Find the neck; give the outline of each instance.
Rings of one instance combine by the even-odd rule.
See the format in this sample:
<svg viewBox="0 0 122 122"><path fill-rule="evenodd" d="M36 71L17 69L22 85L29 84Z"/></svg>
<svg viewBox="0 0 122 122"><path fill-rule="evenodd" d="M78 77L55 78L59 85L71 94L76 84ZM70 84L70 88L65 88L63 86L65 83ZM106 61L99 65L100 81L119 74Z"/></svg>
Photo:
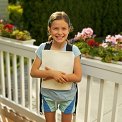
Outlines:
<svg viewBox="0 0 122 122"><path fill-rule="evenodd" d="M52 44L52 49L57 50L61 50L67 42L68 41L65 41L61 43L60 43L53 41Z"/></svg>

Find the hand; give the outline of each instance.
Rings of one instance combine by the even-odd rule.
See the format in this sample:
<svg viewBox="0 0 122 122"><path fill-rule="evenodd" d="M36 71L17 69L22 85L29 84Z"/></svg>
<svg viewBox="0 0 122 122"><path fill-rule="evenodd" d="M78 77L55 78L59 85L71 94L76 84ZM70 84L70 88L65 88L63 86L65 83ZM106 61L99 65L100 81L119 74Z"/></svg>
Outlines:
<svg viewBox="0 0 122 122"><path fill-rule="evenodd" d="M58 82L60 83L64 83L68 82L68 80L65 73L60 71L52 70L51 68L45 67L45 70L48 70L50 72L51 76L51 77L46 78L43 80L48 80L53 78L54 79Z"/></svg>

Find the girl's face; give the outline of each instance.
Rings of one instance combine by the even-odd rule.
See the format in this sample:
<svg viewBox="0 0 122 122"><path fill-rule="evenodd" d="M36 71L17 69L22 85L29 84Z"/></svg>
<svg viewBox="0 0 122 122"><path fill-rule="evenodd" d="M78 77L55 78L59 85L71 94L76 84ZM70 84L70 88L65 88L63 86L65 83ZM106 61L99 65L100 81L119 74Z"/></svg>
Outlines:
<svg viewBox="0 0 122 122"><path fill-rule="evenodd" d="M59 43L66 41L69 33L70 29L67 23L63 20L54 20L52 23L50 29L49 27L49 31L51 35L54 40L55 41Z"/></svg>

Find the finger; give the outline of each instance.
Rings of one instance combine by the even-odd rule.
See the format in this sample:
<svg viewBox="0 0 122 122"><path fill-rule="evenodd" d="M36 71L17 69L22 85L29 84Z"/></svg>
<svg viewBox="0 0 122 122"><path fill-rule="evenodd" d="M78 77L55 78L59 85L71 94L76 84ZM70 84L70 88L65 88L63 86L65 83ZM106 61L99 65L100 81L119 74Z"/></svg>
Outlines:
<svg viewBox="0 0 122 122"><path fill-rule="evenodd" d="M63 82L59 80L57 82L61 84L63 84Z"/></svg>
<svg viewBox="0 0 122 122"><path fill-rule="evenodd" d="M61 72L64 76L66 73L62 72Z"/></svg>
<svg viewBox="0 0 122 122"><path fill-rule="evenodd" d="M50 70L50 68L49 67L45 67L45 70Z"/></svg>
<svg viewBox="0 0 122 122"><path fill-rule="evenodd" d="M60 78L58 81L61 83L66 83L67 82L64 78Z"/></svg>
<svg viewBox="0 0 122 122"><path fill-rule="evenodd" d="M45 79L42 80L44 81L49 80L47 79L49 78L45 78Z"/></svg>
<svg viewBox="0 0 122 122"><path fill-rule="evenodd" d="M68 82L68 78L64 76L61 77L63 78L65 82Z"/></svg>
<svg viewBox="0 0 122 122"><path fill-rule="evenodd" d="M47 78L42 79L45 81L47 80L51 80L53 78L49 77Z"/></svg>

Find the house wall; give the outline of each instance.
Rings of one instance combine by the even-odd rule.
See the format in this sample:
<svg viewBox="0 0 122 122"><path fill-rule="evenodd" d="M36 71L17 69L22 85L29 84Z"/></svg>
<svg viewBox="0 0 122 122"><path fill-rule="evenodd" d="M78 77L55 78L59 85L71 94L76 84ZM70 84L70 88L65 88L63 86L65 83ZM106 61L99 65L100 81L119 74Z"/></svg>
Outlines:
<svg viewBox="0 0 122 122"><path fill-rule="evenodd" d="M0 0L0 20L1 18L4 19L2 18L7 19L8 17L8 12L7 8L8 4L8 0Z"/></svg>

